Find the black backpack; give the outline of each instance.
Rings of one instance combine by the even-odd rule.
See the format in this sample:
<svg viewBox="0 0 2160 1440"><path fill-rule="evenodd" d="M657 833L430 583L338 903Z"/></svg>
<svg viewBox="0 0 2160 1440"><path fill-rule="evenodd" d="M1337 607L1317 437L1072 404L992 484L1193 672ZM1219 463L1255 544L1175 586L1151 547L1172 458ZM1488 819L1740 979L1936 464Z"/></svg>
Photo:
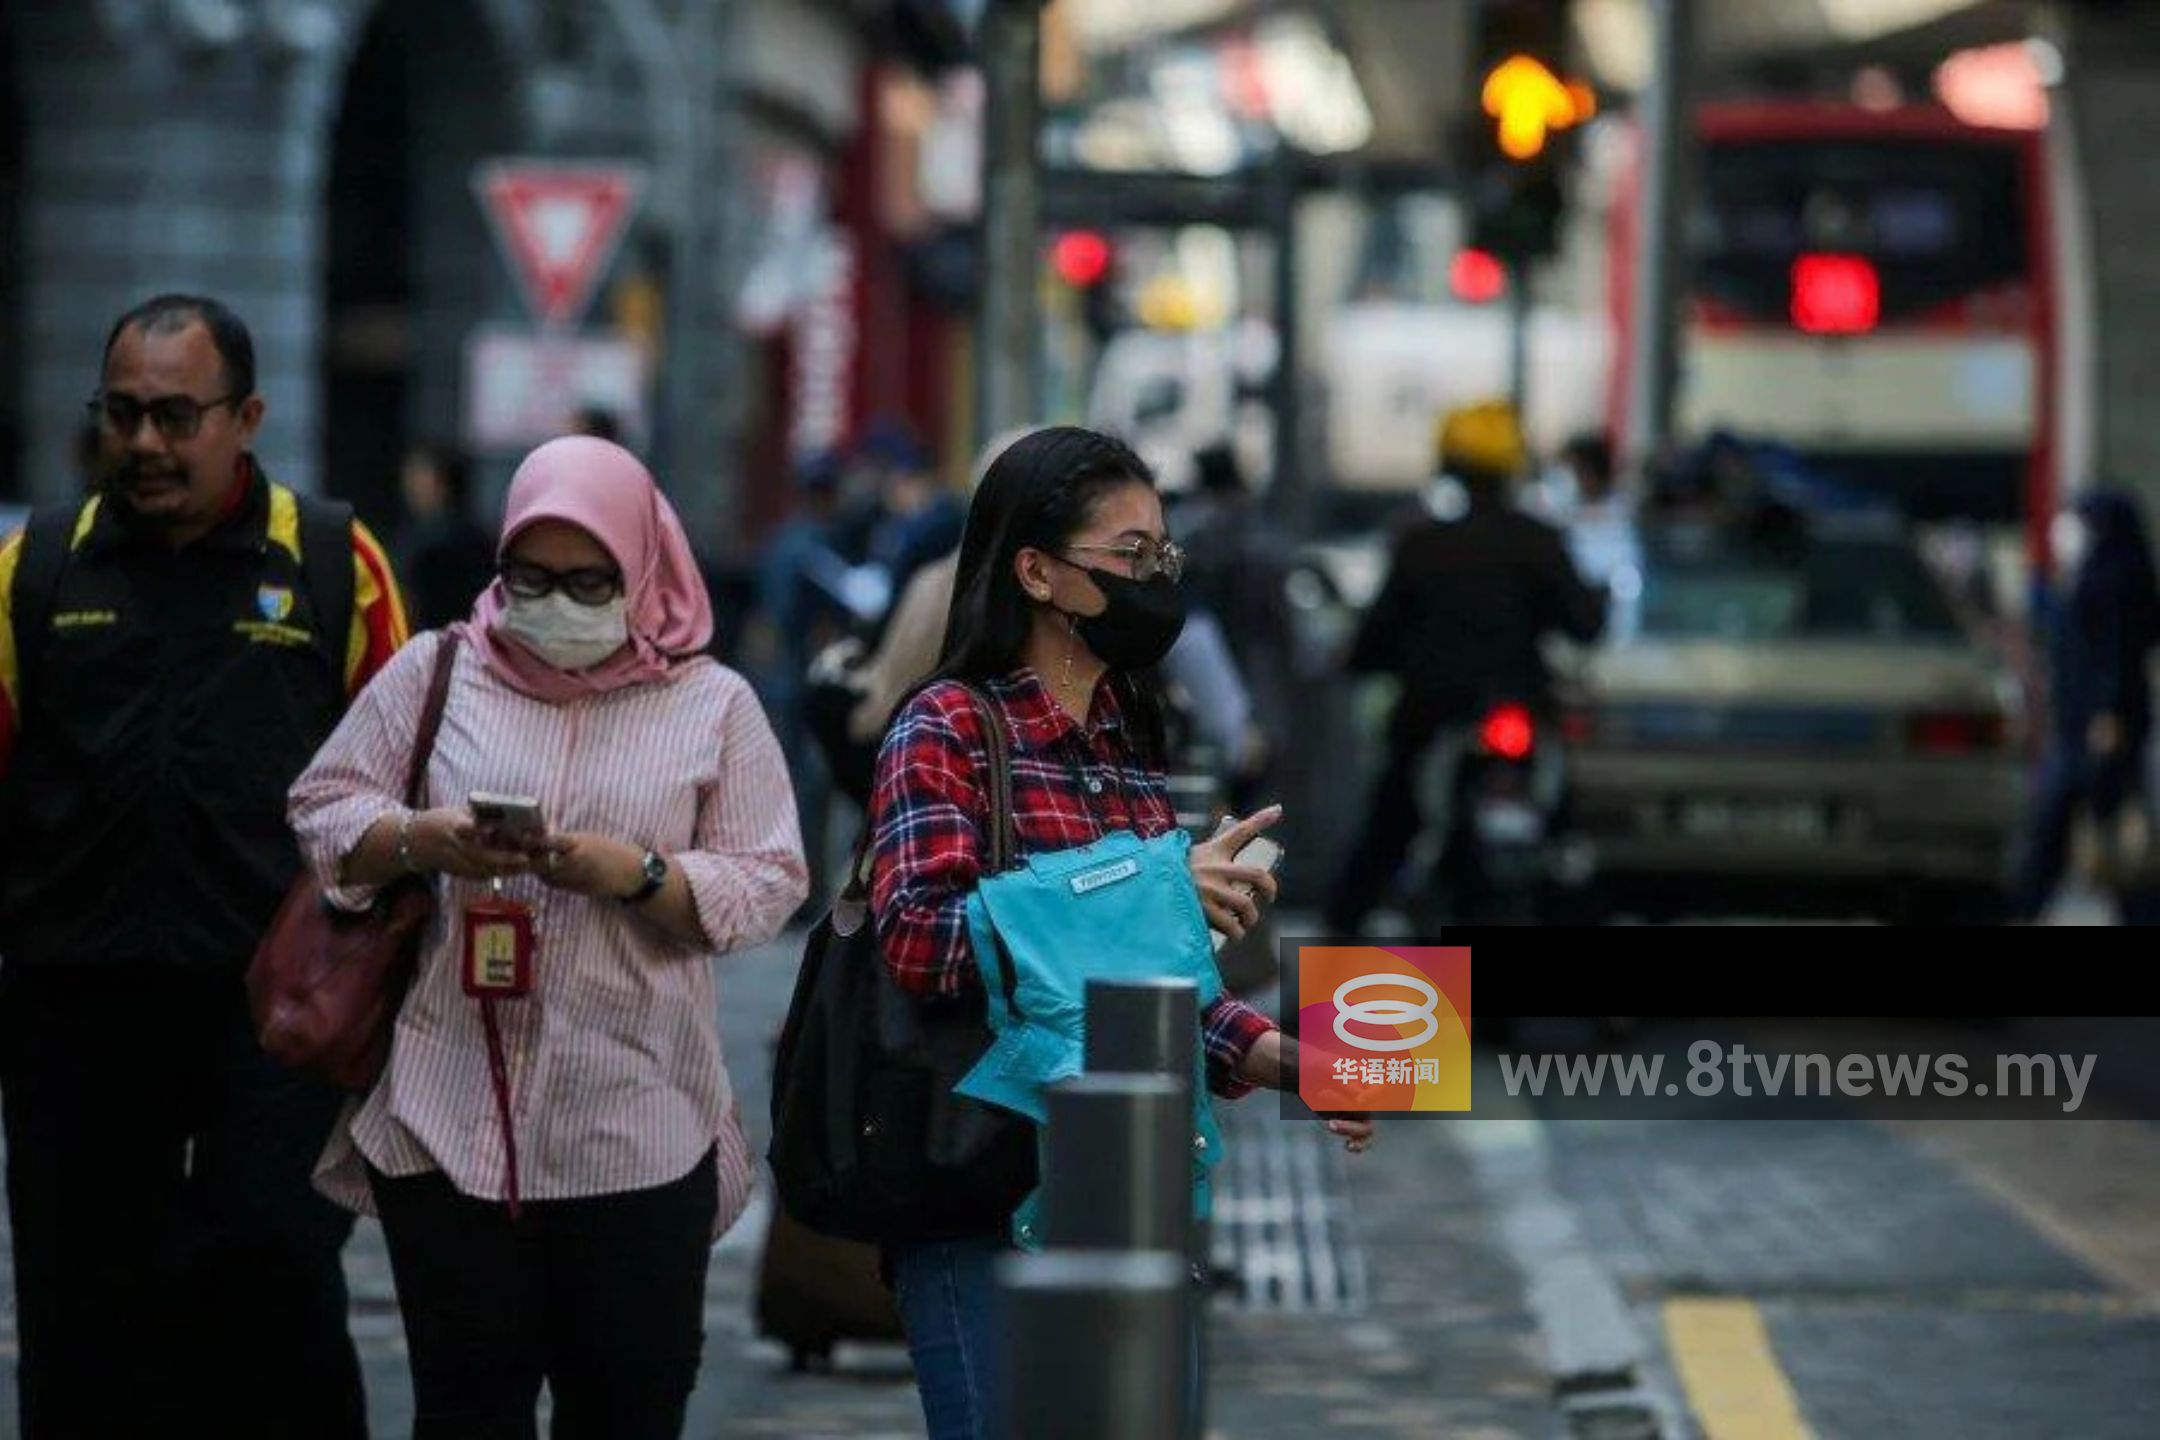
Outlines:
<svg viewBox="0 0 2160 1440"><path fill-rule="evenodd" d="M889 976L869 914L867 829L839 898L811 933L775 1057L772 1091L772 1141L768 1152L783 1209L803 1225L827 1235L877 1244L962 1238L999 1231L1038 1181L1035 1127L1024 1117L953 1094L953 1086L981 1057L990 1042L986 997L979 985L956 997L921 998L899 989ZM984 720L990 755L991 830L989 874L1009 868L1015 857L1008 744L993 704L969 687Z"/></svg>

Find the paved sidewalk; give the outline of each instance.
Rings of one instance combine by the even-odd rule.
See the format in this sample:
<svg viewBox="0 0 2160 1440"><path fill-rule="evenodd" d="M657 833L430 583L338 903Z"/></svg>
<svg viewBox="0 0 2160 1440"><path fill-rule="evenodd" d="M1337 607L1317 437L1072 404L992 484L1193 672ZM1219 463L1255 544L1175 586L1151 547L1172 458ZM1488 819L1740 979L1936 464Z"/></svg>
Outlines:
<svg viewBox="0 0 2160 1440"><path fill-rule="evenodd" d="M1225 1186L1217 1255L1243 1266L1251 1298L1220 1297L1213 1326L1210 1431L1221 1437L1309 1436L1475 1440L1551 1436L1554 1412L1521 1285L1445 1120L1398 1118L1366 1156L1349 1157L1311 1121L1278 1119L1277 1097L1260 1095L1228 1110L1230 1182ZM843 1346L831 1373L790 1374L782 1348L755 1335L753 1294L770 1190L762 1180L759 1202L718 1245L708 1279L705 1361L686 1434L694 1440L733 1435L879 1440L923 1434L904 1350ZM785 1008L802 942L790 938L722 962L722 1035L754 1149L765 1146L770 1044ZM411 1404L402 1333L380 1228L363 1219L345 1256L353 1295L352 1327L365 1367L373 1432L384 1440L410 1432ZM0 1440L15 1435L14 1365L0 1365ZM0 1353L13 1356L12 1279L0 1317Z"/></svg>

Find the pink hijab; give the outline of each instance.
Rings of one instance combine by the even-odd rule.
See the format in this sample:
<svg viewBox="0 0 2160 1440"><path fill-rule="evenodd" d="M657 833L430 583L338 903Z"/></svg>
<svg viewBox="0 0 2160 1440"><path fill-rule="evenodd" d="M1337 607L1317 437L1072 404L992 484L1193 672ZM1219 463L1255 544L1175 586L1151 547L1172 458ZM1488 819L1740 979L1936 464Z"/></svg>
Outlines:
<svg viewBox="0 0 2160 1440"><path fill-rule="evenodd" d="M509 488L498 555L506 554L519 533L537 521L556 520L576 525L594 537L615 560L623 574L630 643L599 665L571 674L546 663L500 627L508 600L499 578L481 594L469 619L460 623L461 637L508 686L539 700L556 703L666 678L680 662L704 652L714 631L710 599L679 518L644 466L627 449L600 439L580 436L555 439L534 450L517 469Z"/></svg>

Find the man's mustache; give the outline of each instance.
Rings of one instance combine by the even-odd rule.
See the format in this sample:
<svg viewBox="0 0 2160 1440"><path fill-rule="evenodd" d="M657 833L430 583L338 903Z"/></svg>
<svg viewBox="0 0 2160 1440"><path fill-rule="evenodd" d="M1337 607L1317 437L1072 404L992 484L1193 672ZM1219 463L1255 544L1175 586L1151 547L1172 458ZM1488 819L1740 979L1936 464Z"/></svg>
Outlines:
<svg viewBox="0 0 2160 1440"><path fill-rule="evenodd" d="M170 480L185 483L185 471L178 466L148 464L139 460L130 459L116 463L107 471L107 485L118 490L130 490L147 480Z"/></svg>

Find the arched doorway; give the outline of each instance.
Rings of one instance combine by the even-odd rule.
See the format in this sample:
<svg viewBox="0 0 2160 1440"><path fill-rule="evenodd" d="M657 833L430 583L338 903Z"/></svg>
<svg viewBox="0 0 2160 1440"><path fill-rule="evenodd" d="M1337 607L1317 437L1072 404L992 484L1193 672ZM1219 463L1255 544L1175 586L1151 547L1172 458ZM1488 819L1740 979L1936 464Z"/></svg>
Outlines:
<svg viewBox="0 0 2160 1440"><path fill-rule="evenodd" d="M469 182L475 162L513 146L519 132L514 71L473 0L384 0L367 24L351 60L334 130L326 215L324 489L351 502L387 540L399 529L398 469L407 447L424 440L454 438L458 432L464 341L472 327L502 310L505 280Z"/></svg>

